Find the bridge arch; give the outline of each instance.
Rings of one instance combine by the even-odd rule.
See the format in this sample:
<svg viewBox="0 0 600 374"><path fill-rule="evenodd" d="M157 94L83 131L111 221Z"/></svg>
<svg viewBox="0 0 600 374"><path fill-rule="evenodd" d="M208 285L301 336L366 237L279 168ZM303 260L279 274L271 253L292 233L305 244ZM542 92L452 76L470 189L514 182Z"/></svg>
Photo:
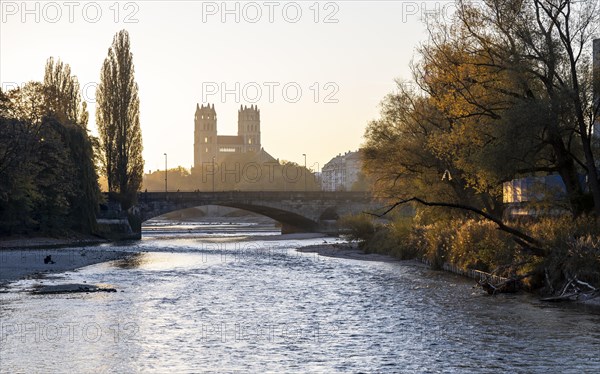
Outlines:
<svg viewBox="0 0 600 374"><path fill-rule="evenodd" d="M293 212L266 206L245 204L232 202L215 202L208 204L203 204L199 205L192 203L180 205L172 208L165 207L164 209L155 210L151 213L142 216L143 222L147 221L151 219L174 211L208 205L214 205L240 209L259 214L267 217L279 222L282 226L282 233L309 232L315 232L319 231L319 223L313 220Z"/></svg>
<svg viewBox="0 0 600 374"><path fill-rule="evenodd" d="M374 208L373 198L368 193L358 192L334 192L312 191L307 192L287 191L245 191L197 192L144 192L139 195L137 208L139 216L142 222L169 212L198 206L215 205L242 209L269 217L281 223L283 232L312 232L337 233L336 221L340 216L369 210Z"/></svg>

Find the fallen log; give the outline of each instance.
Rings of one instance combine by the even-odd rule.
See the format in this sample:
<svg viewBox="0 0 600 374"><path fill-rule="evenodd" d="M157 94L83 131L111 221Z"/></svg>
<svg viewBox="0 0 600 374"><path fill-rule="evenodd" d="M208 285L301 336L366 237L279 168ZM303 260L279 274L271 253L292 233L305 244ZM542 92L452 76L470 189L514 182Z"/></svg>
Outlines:
<svg viewBox="0 0 600 374"><path fill-rule="evenodd" d="M493 295L500 293L514 293L519 291L522 287L522 280L534 274L532 273L528 273L523 275L518 276L514 276L506 280L495 285L491 281L491 277L488 277L479 281L478 280L478 285L482 287L488 294Z"/></svg>
<svg viewBox="0 0 600 374"><path fill-rule="evenodd" d="M75 293L82 293L105 292L118 292L115 288L103 285L74 284L62 284L60 285L52 285L40 287L33 291L34 294L52 294Z"/></svg>
<svg viewBox="0 0 600 374"><path fill-rule="evenodd" d="M559 295L542 298L541 301L553 302L574 301L583 301L590 300L595 298L600 297L600 289L597 289L586 282L578 280L577 277L573 277L566 283ZM584 286L588 289L581 289L580 286Z"/></svg>
<svg viewBox="0 0 600 374"><path fill-rule="evenodd" d="M575 292L564 295L554 296L543 298L542 297L541 301L552 302L575 301L583 301L590 300L595 298L600 297L600 290L595 291L587 292Z"/></svg>

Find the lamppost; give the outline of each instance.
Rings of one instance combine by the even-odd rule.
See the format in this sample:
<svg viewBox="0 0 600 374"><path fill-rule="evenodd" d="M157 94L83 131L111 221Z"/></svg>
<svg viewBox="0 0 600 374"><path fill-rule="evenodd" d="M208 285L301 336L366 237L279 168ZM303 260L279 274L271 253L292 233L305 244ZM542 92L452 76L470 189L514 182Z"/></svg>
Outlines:
<svg viewBox="0 0 600 374"><path fill-rule="evenodd" d="M306 178L307 170L307 161L306 154L303 154L304 158L304 168L305 168L304 173L304 177L305 193L307 190L307 176Z"/></svg>
<svg viewBox="0 0 600 374"><path fill-rule="evenodd" d="M212 160L212 191L214 194L215 190L215 158L213 155Z"/></svg>
<svg viewBox="0 0 600 374"><path fill-rule="evenodd" d="M165 159L165 194L167 194L168 190L168 183L167 174L168 176L167 167L167 153L164 153Z"/></svg>

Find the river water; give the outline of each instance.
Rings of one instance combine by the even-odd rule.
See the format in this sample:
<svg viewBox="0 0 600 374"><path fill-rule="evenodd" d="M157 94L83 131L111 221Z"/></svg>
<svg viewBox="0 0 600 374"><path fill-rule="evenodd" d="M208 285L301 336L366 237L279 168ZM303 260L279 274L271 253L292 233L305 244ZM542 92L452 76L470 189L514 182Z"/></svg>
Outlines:
<svg viewBox="0 0 600 374"><path fill-rule="evenodd" d="M436 272L411 262L372 262L332 258L294 251L299 246L336 241L332 238L285 239L268 230L256 230L250 225L230 225L207 227L163 224L146 228L143 241L108 247L141 253L129 259L99 264L41 279L24 280L10 284L9 292L0 294L0 373L120 373L273 372L278 373L331 372L402 372L410 373L535 372L589 373L600 372L600 313L593 309L543 303L528 295L487 296L473 286L473 281L442 272ZM25 292L41 282L46 285L68 283L110 284L119 290L115 293L36 295Z"/></svg>

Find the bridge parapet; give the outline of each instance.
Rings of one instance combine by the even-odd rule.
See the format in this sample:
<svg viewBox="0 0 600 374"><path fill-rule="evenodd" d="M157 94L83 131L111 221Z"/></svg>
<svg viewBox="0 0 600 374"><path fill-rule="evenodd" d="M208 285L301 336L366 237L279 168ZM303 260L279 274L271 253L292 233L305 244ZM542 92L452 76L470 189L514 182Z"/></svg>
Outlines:
<svg viewBox="0 0 600 374"><path fill-rule="evenodd" d="M353 191L349 192L343 191L338 192L318 191L312 191L304 192L292 191L288 192L284 191L229 191L207 192L139 192L139 200L153 201L154 200L186 200L207 201L212 200L216 201L227 200L259 200L266 201L271 200L275 201L288 200L311 200L346 201L350 200L363 201L370 201L374 199L371 194L367 192L357 192Z"/></svg>

